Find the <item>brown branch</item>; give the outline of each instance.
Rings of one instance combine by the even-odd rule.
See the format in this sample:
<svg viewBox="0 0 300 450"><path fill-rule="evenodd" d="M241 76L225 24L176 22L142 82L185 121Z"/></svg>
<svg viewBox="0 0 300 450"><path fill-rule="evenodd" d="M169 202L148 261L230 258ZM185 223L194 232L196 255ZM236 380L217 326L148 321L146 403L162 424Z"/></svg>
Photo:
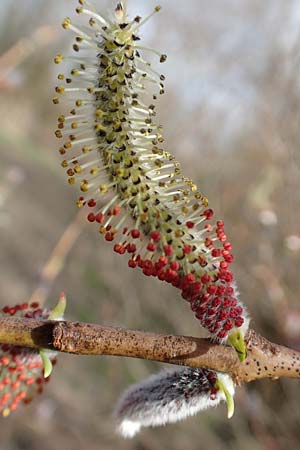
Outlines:
<svg viewBox="0 0 300 450"><path fill-rule="evenodd" d="M258 334L254 330L250 330L246 338L248 354L245 362L240 362L234 350L230 347L211 342L209 339L182 336L164 335L98 325L75 322L53 321L45 321L22 318L12 318L2 317L0 321L0 342L3 343L36 348L44 347L63 352L85 355L110 355L132 357L192 367L202 367L228 373L239 383L264 378L276 379L282 377L300 378L300 352L270 342Z"/></svg>

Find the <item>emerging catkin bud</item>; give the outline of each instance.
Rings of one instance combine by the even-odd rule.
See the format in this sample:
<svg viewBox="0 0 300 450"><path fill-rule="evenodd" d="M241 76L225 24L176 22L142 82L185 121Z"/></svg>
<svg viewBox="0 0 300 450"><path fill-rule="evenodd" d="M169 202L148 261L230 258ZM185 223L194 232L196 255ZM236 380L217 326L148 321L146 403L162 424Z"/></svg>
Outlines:
<svg viewBox="0 0 300 450"><path fill-rule="evenodd" d="M185 368L167 372L162 372L147 379L141 383L130 387L124 394L118 403L115 414L118 432L125 437L132 437L140 431L140 427L159 426L177 422L206 409L210 407L216 406L222 401L227 401L228 409L228 417L232 417L233 413L233 405L234 385L232 380L229 375L205 369L199 369Z"/></svg>
<svg viewBox="0 0 300 450"><path fill-rule="evenodd" d="M96 225L106 241L112 242L116 253L129 255L129 268L139 267L146 276L153 276L178 288L200 322L218 341L231 343L238 351L241 359L245 358L244 336L250 324L245 308L239 299L230 265L234 260L222 220L213 222L213 211L208 206L208 200L191 180L183 176L179 164L170 153L163 148L162 128L155 120L156 113L154 103L158 94L164 94L164 76L153 69L144 54L150 51L159 56L161 62L166 61L166 56L140 45L139 29L148 18L142 20L140 15L129 21L123 3L118 1L113 19L102 16L88 1L89 9L85 8L85 2L79 2L83 6L77 9L77 13L89 16L90 31L73 24L70 18L64 20L63 27L72 30L76 36L73 49L81 54L70 59L58 54L54 62L72 61L74 65L69 74L59 74L57 78L65 84L57 85L54 103L59 103L60 95L72 104L68 114L59 116L56 136L63 140L59 152L63 157L62 166L66 171L70 185L77 184L81 192L77 205L89 208L87 219ZM150 17L161 9L156 7Z"/></svg>

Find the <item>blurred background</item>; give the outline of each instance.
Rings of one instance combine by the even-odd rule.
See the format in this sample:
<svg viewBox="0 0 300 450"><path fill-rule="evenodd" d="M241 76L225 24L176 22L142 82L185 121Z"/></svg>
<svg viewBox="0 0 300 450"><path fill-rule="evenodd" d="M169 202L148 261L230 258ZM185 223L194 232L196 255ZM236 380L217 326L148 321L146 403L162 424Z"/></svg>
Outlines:
<svg viewBox="0 0 300 450"><path fill-rule="evenodd" d="M236 258L234 269L242 300L246 304L253 319L252 326L271 340L300 349L300 151L300 70L300 9L298 0L190 0L183 2L161 0L163 10L143 30L144 44L168 53L168 62L161 68L167 76L166 93L160 101L160 118L165 127L166 147L181 161L184 175L194 179L208 197L217 217L225 220ZM76 190L69 187L57 153L58 144L54 136L58 108L51 103L57 70L53 63L54 54L69 51L72 34L62 31L60 24L65 15L74 16L75 0L1 0L0 9L0 265L1 305L37 300L53 307L61 291L65 291L68 299L67 318L165 333L204 335L193 315L176 290L127 267L126 261L111 251L111 247L98 237L96 228L87 226L75 207ZM44 395L26 407L21 407L8 419L0 419L0 450L70 449L179 450L210 449L219 450L285 450L300 448L300 393L298 380L259 381L238 389L236 400L236 415L227 422L225 406L163 429L146 430L130 442L116 436L111 415L120 393L129 385L162 368L159 364L137 360L108 357L80 357L62 355ZM152 1L128 0L130 15L145 15L157 3ZM100 10L107 12L115 1L96 0Z"/></svg>

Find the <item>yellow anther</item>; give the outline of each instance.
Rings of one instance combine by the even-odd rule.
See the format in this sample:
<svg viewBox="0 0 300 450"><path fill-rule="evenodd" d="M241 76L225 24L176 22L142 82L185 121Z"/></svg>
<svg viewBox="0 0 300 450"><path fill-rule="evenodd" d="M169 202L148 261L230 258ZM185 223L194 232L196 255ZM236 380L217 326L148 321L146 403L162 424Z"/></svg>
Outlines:
<svg viewBox="0 0 300 450"><path fill-rule="evenodd" d="M60 80L64 80L65 77L64 74L58 74L57 78Z"/></svg>
<svg viewBox="0 0 300 450"><path fill-rule="evenodd" d="M82 192L87 192L89 188L88 183L86 180L83 180L80 184L80 188Z"/></svg>
<svg viewBox="0 0 300 450"><path fill-rule="evenodd" d="M101 226L99 229L99 233L101 234L105 234L106 230L105 227Z"/></svg>
<svg viewBox="0 0 300 450"><path fill-rule="evenodd" d="M4 417L8 417L10 414L10 409L9 408L5 408L2 412L2 416Z"/></svg>
<svg viewBox="0 0 300 450"><path fill-rule="evenodd" d="M56 92L60 94L63 94L65 92L65 88L62 86L57 86L55 89Z"/></svg>
<svg viewBox="0 0 300 450"><path fill-rule="evenodd" d="M61 54L57 54L54 59L55 64L60 64L63 60L63 55Z"/></svg>
<svg viewBox="0 0 300 450"><path fill-rule="evenodd" d="M207 198L205 197L204 196L201 200L203 206L206 207L209 205L209 202Z"/></svg>
<svg viewBox="0 0 300 450"><path fill-rule="evenodd" d="M65 120L65 116L64 115L60 115L58 118L58 122L61 123L63 123Z"/></svg>
<svg viewBox="0 0 300 450"><path fill-rule="evenodd" d="M81 173L82 171L82 167L80 165L76 165L74 168L74 172L77 174Z"/></svg>
<svg viewBox="0 0 300 450"><path fill-rule="evenodd" d="M99 186L99 189L101 193L106 193L108 190L108 188L106 184L103 184Z"/></svg>
<svg viewBox="0 0 300 450"><path fill-rule="evenodd" d="M69 28L69 26L71 23L71 19L68 17L67 17L63 20L62 25L62 27L65 29Z"/></svg>
<svg viewBox="0 0 300 450"><path fill-rule="evenodd" d="M64 168L68 167L68 163L67 160L63 160L61 164L62 167Z"/></svg>
<svg viewBox="0 0 300 450"><path fill-rule="evenodd" d="M155 12L159 12L160 11L162 7L159 5L158 4L155 8Z"/></svg>
<svg viewBox="0 0 300 450"><path fill-rule="evenodd" d="M61 138L63 137L62 134L61 130L56 130L55 133L56 137L60 139Z"/></svg>
<svg viewBox="0 0 300 450"><path fill-rule="evenodd" d="M73 122L71 125L72 130L73 129L77 129L78 127L78 123L77 122Z"/></svg>
<svg viewBox="0 0 300 450"><path fill-rule="evenodd" d="M82 105L82 100L81 99L77 99L75 103L77 107L81 107Z"/></svg>
<svg viewBox="0 0 300 450"><path fill-rule="evenodd" d="M59 104L59 98L58 97L54 97L53 99L53 103L55 104Z"/></svg>
<svg viewBox="0 0 300 450"><path fill-rule="evenodd" d="M75 183L75 179L76 178L72 177L68 179L68 183L71 185L74 185Z"/></svg>

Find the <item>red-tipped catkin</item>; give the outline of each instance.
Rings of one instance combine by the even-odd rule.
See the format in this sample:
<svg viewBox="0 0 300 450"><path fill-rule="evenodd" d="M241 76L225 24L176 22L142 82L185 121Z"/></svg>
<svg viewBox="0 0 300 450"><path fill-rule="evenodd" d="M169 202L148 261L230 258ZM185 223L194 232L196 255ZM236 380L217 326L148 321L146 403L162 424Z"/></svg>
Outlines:
<svg viewBox="0 0 300 450"><path fill-rule="evenodd" d="M129 255L129 267L139 267L146 276L153 276L178 288L201 324L218 340L226 340L231 333L238 329L244 334L247 330L249 321L244 307L238 298L230 265L234 260L222 221L213 222L213 211L208 206L208 201L195 184L181 174L180 165L163 146L162 128L157 122L154 102L158 94L164 94L164 76L153 70L145 55L149 51L140 45L139 31L143 22L140 17L129 19L126 15L122 2L118 3L113 20L84 7L84 1L80 1L81 6L76 11L90 17L90 30L82 29L66 17L62 26L75 32L74 50L80 54L72 59L57 55L54 62L59 63L64 59L74 62L70 74L59 74L60 85L56 89L57 95L53 103L59 103L61 97L74 103L66 114L59 117L56 135L61 141L60 152L63 157L62 167L66 170L70 185L77 184L82 193L77 203L79 207L86 205L88 220L96 225L106 241L112 242L116 253ZM166 55L159 55L161 63L166 60ZM153 97L149 103L149 94Z"/></svg>
<svg viewBox="0 0 300 450"><path fill-rule="evenodd" d="M5 344L0 345L0 413L5 417L17 408L21 403L26 404L30 402L35 395L43 392L44 385L50 378L45 379L43 375L43 363L38 350ZM1 316L21 317L39 319L47 319L51 311L40 308L38 303L24 303L13 306L6 306L2 308ZM54 353L49 354L52 364L56 362Z"/></svg>

